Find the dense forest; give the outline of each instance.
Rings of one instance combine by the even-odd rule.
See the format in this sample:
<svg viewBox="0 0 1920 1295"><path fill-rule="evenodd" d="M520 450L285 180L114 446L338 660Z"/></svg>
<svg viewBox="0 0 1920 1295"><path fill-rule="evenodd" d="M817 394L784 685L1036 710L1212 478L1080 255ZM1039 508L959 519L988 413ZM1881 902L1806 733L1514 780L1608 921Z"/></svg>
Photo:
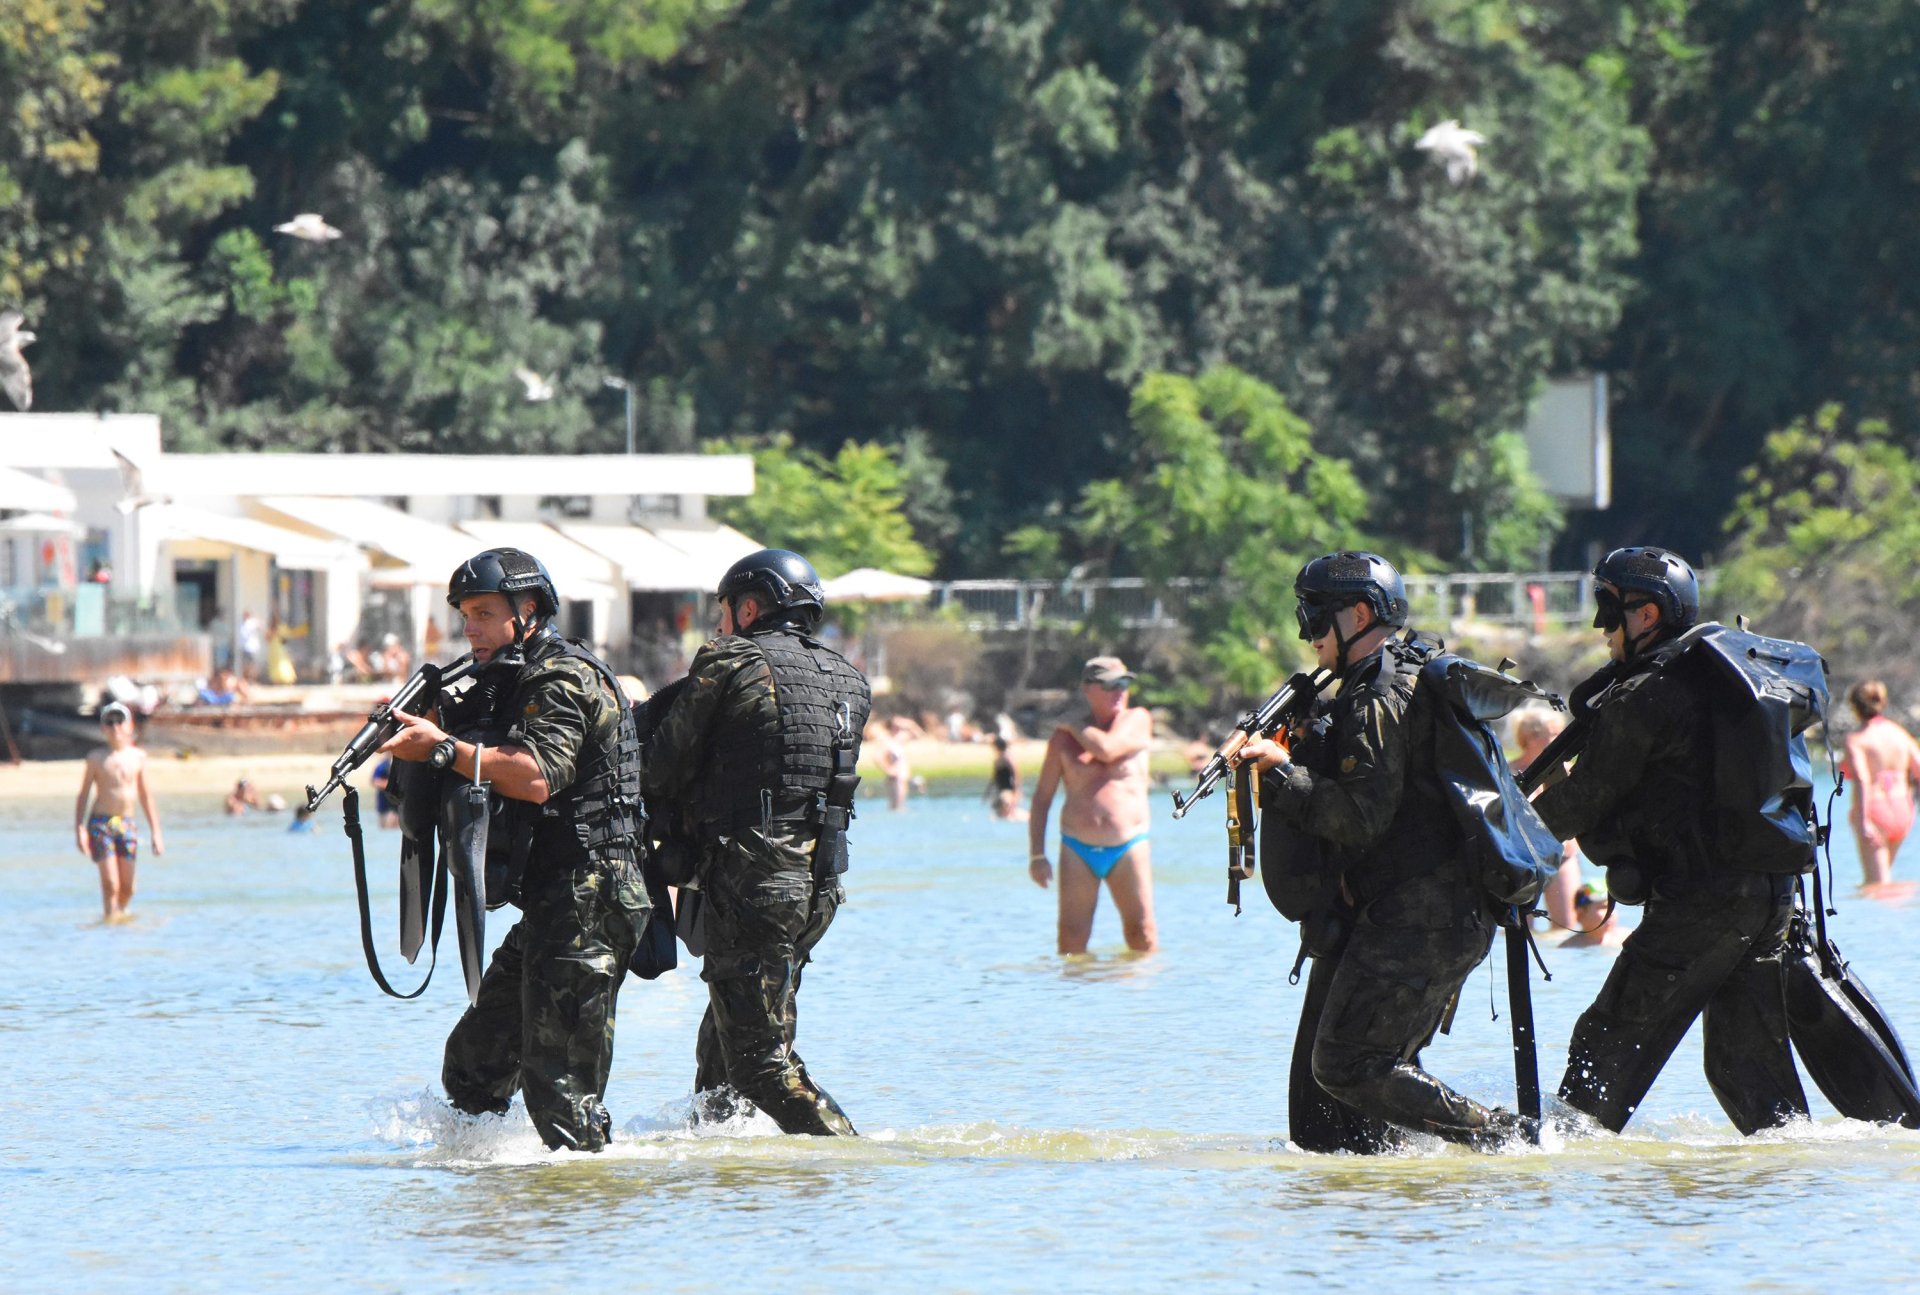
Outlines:
<svg viewBox="0 0 1920 1295"><path fill-rule="evenodd" d="M1348 474L1330 527L1450 564L1498 566L1577 557L1587 539L1660 540L1708 557L1767 436L1836 403L1891 447L1914 446L1920 289L1920 6L1899 0L639 0L0 0L0 301L28 314L38 408L154 410L177 448L616 450L625 436L616 375L634 384L643 449L754 442L828 465L847 443L883 448L918 542L943 574L991 573L1065 557L1033 536L1097 517L1106 485L1151 472L1134 415L1154 375L1244 374L1278 394L1288 428ZM1544 377L1590 370L1613 376L1617 503L1608 514L1561 517L1530 481L1515 432ZM1448 118L1484 135L1476 173L1457 182L1416 141ZM308 241L274 230L299 212L321 213L341 237ZM1098 554L1115 571L1168 565L1108 543ZM530 402L518 368L551 380L553 398Z"/></svg>

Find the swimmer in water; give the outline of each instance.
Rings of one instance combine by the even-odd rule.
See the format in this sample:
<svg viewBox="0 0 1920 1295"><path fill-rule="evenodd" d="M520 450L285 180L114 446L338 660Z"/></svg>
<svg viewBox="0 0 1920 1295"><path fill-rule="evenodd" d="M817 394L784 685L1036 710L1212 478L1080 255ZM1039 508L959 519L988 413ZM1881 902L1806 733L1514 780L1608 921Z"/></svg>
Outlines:
<svg viewBox="0 0 1920 1295"><path fill-rule="evenodd" d="M996 734L992 741L996 755L986 793L994 818L1006 821L1025 821L1027 814L1021 802L1020 773L1009 752L1009 744L1004 736Z"/></svg>
<svg viewBox="0 0 1920 1295"><path fill-rule="evenodd" d="M1863 680L1849 691L1849 702L1862 726L1846 737L1846 771L1854 786L1849 815L1863 869L1863 887L1883 887L1890 882L1894 857L1912 828L1915 815L1913 784L1920 779L1920 747L1906 730L1885 715L1889 691L1880 680Z"/></svg>
<svg viewBox="0 0 1920 1295"><path fill-rule="evenodd" d="M75 845L98 867L104 922L114 925L129 920L128 907L133 891L139 840L135 813L136 805L146 816L156 857L164 854L164 842L158 812L146 779L146 753L136 744L132 715L125 705L115 702L102 708L99 719L106 745L89 753L75 807Z"/></svg>

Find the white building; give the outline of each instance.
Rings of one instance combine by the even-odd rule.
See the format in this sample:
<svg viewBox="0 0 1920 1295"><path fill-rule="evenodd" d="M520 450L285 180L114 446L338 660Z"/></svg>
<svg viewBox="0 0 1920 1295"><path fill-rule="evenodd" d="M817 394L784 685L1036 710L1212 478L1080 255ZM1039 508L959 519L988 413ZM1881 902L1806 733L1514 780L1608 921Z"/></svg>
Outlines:
<svg viewBox="0 0 1920 1295"><path fill-rule="evenodd" d="M453 567L482 548L513 545L547 564L562 595L561 626L632 669L630 638L656 642L681 630L728 565L760 545L707 516L708 498L752 494L753 462L745 455L509 456L230 453L174 454L161 450L159 419L142 415L0 415L0 602L54 630L88 636L175 624L235 641L241 613L284 627L288 652L307 675L318 671L335 644L377 645L388 632L409 640L414 655L457 631L443 594Z"/></svg>

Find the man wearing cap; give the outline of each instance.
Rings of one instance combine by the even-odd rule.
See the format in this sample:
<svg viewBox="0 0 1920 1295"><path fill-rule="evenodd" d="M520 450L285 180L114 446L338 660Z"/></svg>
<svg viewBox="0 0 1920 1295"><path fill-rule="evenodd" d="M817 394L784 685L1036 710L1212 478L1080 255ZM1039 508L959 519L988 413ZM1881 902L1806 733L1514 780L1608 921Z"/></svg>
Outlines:
<svg viewBox="0 0 1920 1295"><path fill-rule="evenodd" d="M1064 955L1085 954L1103 880L1119 910L1127 947L1142 954L1158 948L1151 889L1148 753L1152 738L1151 712L1128 704L1134 676L1117 656L1097 656L1084 663L1081 690L1090 710L1089 723L1056 726L1043 759L1031 806L1029 875L1045 889L1055 874L1046 849L1047 821L1056 787L1066 788L1061 820L1057 948Z"/></svg>
<svg viewBox="0 0 1920 1295"><path fill-rule="evenodd" d="M75 810L75 841L81 853L91 858L99 869L104 922L112 924L128 920L127 908L133 892L138 846L135 805L145 812L156 856L165 852L157 808L145 777L147 754L136 744L133 718L127 707L116 700L102 707L98 716L106 746L94 749L87 757Z"/></svg>

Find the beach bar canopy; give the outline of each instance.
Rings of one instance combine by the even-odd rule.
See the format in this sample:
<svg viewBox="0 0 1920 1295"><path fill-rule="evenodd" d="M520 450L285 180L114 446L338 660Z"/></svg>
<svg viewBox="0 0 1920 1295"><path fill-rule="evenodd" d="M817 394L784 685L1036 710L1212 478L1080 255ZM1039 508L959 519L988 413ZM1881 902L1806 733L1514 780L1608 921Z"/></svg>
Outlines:
<svg viewBox="0 0 1920 1295"><path fill-rule="evenodd" d="M682 523L619 526L589 523L560 523L559 531L610 560L620 569L630 589L645 592L711 592L729 567L740 558L763 547L737 530L719 524L697 525Z"/></svg>
<svg viewBox="0 0 1920 1295"><path fill-rule="evenodd" d="M0 466L0 510L23 510L41 513L72 513L77 507L77 501L73 492L66 487L14 468Z"/></svg>
<svg viewBox="0 0 1920 1295"><path fill-rule="evenodd" d="M355 543L379 556L369 575L369 585L381 588L405 588L415 585L446 586L456 568L481 548L473 538L459 531L369 499L319 496L266 496L256 500L260 507L317 530Z"/></svg>
<svg viewBox="0 0 1920 1295"><path fill-rule="evenodd" d="M366 561L351 544L339 540L317 537L248 517L227 515L179 504L164 504L147 509L162 528L162 534L178 556L224 556L236 549L266 554L282 569L328 571L342 566L363 567Z"/></svg>
<svg viewBox="0 0 1920 1295"><path fill-rule="evenodd" d="M630 589L648 592L672 592L700 590L704 583L701 565L689 555L644 527L586 523L561 523L558 529L568 538L601 555L618 567Z"/></svg>
<svg viewBox="0 0 1920 1295"><path fill-rule="evenodd" d="M508 547L520 549L541 561L548 570L562 599L625 600L613 562L567 537L547 523L488 520L473 520L460 523L459 529L479 542L466 556L487 547Z"/></svg>

